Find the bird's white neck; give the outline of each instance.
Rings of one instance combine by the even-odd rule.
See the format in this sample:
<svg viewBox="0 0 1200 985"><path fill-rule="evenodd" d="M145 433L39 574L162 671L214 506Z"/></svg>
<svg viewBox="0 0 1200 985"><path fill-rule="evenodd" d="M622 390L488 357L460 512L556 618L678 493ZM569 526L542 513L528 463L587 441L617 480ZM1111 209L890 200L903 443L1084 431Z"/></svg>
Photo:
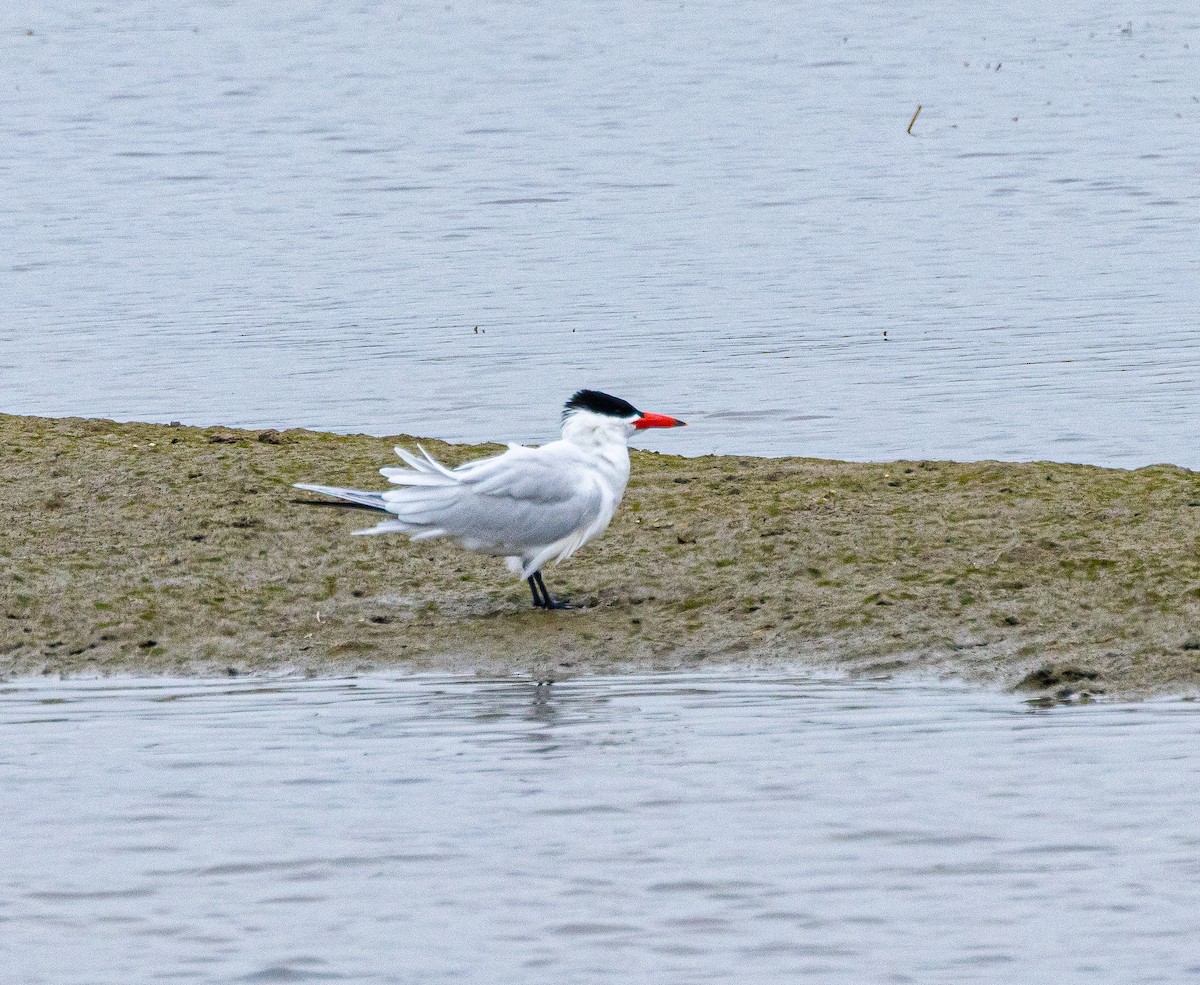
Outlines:
<svg viewBox="0 0 1200 985"><path fill-rule="evenodd" d="M628 440L634 431L633 422L585 411L579 411L568 416L562 426L562 442L578 451L603 478L611 497L611 509L615 509L622 496L630 474Z"/></svg>

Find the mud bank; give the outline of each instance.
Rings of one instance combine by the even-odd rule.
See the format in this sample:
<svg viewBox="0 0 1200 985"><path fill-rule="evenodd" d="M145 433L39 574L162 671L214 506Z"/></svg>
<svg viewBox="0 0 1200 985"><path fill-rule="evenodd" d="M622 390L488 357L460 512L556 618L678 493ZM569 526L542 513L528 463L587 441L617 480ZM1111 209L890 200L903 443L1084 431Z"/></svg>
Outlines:
<svg viewBox="0 0 1200 985"><path fill-rule="evenodd" d="M352 670L394 665L562 675L624 666L665 668L708 663L804 663L880 675L915 672L1028 690L1038 696L1200 692L1200 474L1163 465L1130 472L1057 464L905 462L862 464L796 458L678 457L635 451L630 491L609 532L565 564L545 571L551 588L585 608L551 614L531 609L527 589L494 561L434 543L412 545L402 537L350 538L374 520L368 513L311 505L290 486L296 480L382 488L377 468L393 461L392 445L412 439L0 416L0 674L146 672L174 674ZM491 449L429 442L426 447L453 464Z"/></svg>

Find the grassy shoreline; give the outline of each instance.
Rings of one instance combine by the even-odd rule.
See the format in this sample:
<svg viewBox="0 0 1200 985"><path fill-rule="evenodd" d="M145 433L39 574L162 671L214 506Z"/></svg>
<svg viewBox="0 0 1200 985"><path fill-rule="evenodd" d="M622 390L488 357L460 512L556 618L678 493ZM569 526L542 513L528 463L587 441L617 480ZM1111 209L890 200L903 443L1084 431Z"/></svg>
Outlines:
<svg viewBox="0 0 1200 985"><path fill-rule="evenodd" d="M501 563L437 543L411 544L403 537L350 538L373 519L365 513L306 505L292 481L383 487L377 468L394 460L392 445L412 438L186 427L0 415L0 585L0 675L137 672L192 674L285 670L316 672L396 666L529 672L543 677L625 668L798 663L878 675L917 673L1057 696L1200 693L1200 474L1167 465L1127 471L1048 463L842 462L798 458L680 457L635 451L629 492L610 531L566 564L545 571L551 588L586 607L548 614L530 608L527 589ZM496 446L450 446L430 440L429 450L455 464Z"/></svg>

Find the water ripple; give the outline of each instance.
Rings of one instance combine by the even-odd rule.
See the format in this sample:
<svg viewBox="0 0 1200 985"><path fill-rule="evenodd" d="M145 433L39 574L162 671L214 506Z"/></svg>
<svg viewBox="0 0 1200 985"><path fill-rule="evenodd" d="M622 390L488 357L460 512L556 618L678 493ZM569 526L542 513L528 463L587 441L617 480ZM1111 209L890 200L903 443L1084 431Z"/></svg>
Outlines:
<svg viewBox="0 0 1200 985"><path fill-rule="evenodd" d="M676 979L875 981L885 966L921 982L1032 961L1064 981L1092 982L1083 953L1123 980L1180 973L1199 927L1193 824L1200 710L1187 701L1035 710L1012 698L884 681L821 680L794 674L715 670L704 674L580 678L548 686L517 679L370 676L338 679L15 681L0 689L1 770L6 838L23 848L0 874L5 943L21 981L127 982L189 973L196 960L217 980L452 981L486 965L490 980L627 981L609 959L616 948L634 962L669 962ZM50 703L58 720L30 725L30 709ZM319 945L323 964L296 958Z"/></svg>
<svg viewBox="0 0 1200 985"><path fill-rule="evenodd" d="M1049 458L1132 466L1164 461L1200 468L1194 425L1200 346L1195 330L1195 175L1200 168L1193 58L1200 30L1187 8L1153 10L1129 35L1084 0L1021 8L1019 16L918 0L899 23L869 7L686 5L637 13L579 2L407 8L312 6L290 20L200 0L72 17L45 0L0 11L6 55L0 69L0 167L7 192L0 225L8 249L0 411L436 435L453 440L553 438L557 406L578 385L598 385L695 422L685 433L640 438L659 450L864 457ZM916 101L925 101L911 136L904 131Z"/></svg>

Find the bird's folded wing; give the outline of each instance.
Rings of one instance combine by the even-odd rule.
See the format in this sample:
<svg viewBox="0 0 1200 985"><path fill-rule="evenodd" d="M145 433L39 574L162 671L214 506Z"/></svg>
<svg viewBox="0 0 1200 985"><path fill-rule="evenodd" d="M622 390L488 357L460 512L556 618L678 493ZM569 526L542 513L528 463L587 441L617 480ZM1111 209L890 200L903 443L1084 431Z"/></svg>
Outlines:
<svg viewBox="0 0 1200 985"><path fill-rule="evenodd" d="M499 497L548 505L568 502L584 491L593 482L592 470L563 454L555 454L553 447L531 448L518 446L494 457L467 464L463 469L463 479L478 493Z"/></svg>
<svg viewBox="0 0 1200 985"><path fill-rule="evenodd" d="M592 471L570 457L553 453L549 448L514 447L497 456L468 463L451 471L426 455L424 460L409 452L401 456L412 468L382 470L394 483L407 487L383 493L388 510L406 523L425 528L430 536L450 536L481 546L507 545L514 548L551 544L592 523L603 511L604 495Z"/></svg>

